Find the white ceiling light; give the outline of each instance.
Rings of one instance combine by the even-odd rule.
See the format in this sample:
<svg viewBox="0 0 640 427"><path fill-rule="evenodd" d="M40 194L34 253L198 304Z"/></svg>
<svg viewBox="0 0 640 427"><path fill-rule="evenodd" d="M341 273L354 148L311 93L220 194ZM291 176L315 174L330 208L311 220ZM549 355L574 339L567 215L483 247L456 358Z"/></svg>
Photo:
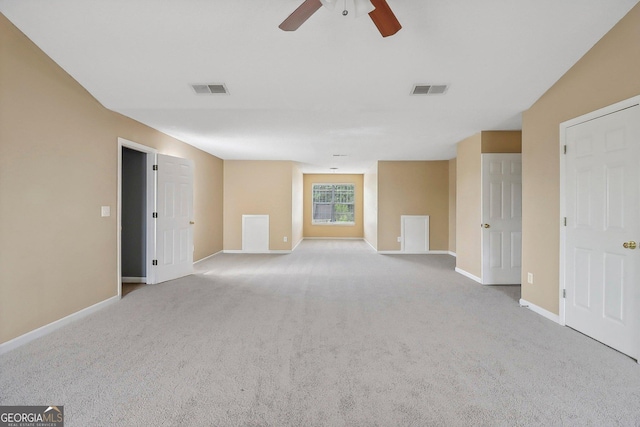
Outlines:
<svg viewBox="0 0 640 427"><path fill-rule="evenodd" d="M320 0L324 7L325 7L330 10L332 10L335 8L336 0Z"/></svg>
<svg viewBox="0 0 640 427"><path fill-rule="evenodd" d="M349 3L352 3L352 7L354 11L355 16L358 17L369 13L375 10L375 6L371 2L370 0L349 0ZM337 3L339 3L341 0L320 0L324 7L330 10L334 10ZM342 0L344 6L342 13L344 16L348 15L347 0Z"/></svg>
<svg viewBox="0 0 640 427"><path fill-rule="evenodd" d="M356 17L359 17L363 15L367 14L375 10L375 8L371 2L370 0L354 0L354 10Z"/></svg>

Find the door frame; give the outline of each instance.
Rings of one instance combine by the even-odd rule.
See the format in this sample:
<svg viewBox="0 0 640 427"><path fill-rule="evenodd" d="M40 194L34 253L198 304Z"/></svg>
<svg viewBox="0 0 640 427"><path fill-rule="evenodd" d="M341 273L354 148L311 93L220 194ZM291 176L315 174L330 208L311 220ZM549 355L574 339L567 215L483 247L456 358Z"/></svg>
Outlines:
<svg viewBox="0 0 640 427"><path fill-rule="evenodd" d="M157 150L153 148L133 142L123 138L118 137L118 156L117 179L117 273L117 281L118 297L122 297L122 244L121 240L122 218L122 149L127 148L142 152L146 154L146 212L147 216L146 227L146 284L155 284L155 269L153 265L153 259L155 259L155 221L152 220L152 215L155 210L156 190L156 178L153 170L153 166L156 162Z"/></svg>
<svg viewBox="0 0 640 427"><path fill-rule="evenodd" d="M568 128L607 115L612 114L617 112L640 104L640 95L638 95L580 116L570 120L560 123L559 129L560 135L559 141L560 171L560 216L559 221L560 233L559 286L558 299L559 297L559 324L566 327L566 315L565 308L566 300L563 295L566 285L565 277L566 273L566 229L563 218L567 217L566 206L566 193L565 189L567 172L566 167L566 158L564 155L564 147L566 144L566 132Z"/></svg>

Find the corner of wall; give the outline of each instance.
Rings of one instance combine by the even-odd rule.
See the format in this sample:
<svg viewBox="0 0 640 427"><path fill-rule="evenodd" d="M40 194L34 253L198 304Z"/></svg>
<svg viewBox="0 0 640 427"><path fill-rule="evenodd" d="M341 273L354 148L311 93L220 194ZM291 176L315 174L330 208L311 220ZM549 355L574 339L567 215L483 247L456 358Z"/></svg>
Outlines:
<svg viewBox="0 0 640 427"><path fill-rule="evenodd" d="M456 175L456 261L457 267L477 277L481 277L481 233L479 227L481 220L481 150L482 136L480 132L459 142L457 146Z"/></svg>
<svg viewBox="0 0 640 427"><path fill-rule="evenodd" d="M457 165L456 158L454 158L449 160L449 210L448 214L449 218L449 228L448 251L455 253L456 251L456 183Z"/></svg>
<svg viewBox="0 0 640 427"><path fill-rule="evenodd" d="M363 180L364 190L364 211L363 215L364 227L364 238L376 251L378 247L378 161L364 174Z"/></svg>

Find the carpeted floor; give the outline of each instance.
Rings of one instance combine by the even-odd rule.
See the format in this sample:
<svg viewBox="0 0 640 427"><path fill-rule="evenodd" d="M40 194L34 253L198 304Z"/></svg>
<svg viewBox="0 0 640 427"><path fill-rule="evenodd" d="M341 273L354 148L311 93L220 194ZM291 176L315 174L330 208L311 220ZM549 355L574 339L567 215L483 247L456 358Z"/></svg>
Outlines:
<svg viewBox="0 0 640 427"><path fill-rule="evenodd" d="M378 255L362 241L304 241L292 255L219 255L197 265L197 273L184 279L142 288L97 313L0 357L0 405L65 405L66 426L542 426L640 426L640 366L635 361L568 328L564 328L518 305L519 287L484 287L454 272L455 259L447 255L411 256Z"/></svg>

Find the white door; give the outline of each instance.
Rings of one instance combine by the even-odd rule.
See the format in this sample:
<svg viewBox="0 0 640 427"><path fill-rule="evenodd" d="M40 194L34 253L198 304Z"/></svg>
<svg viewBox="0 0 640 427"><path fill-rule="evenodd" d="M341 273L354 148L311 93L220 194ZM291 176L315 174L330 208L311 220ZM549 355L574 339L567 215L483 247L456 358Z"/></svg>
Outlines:
<svg viewBox="0 0 640 427"><path fill-rule="evenodd" d="M269 215L242 215L242 248L243 252L252 253L265 253L269 252Z"/></svg>
<svg viewBox="0 0 640 427"><path fill-rule="evenodd" d="M566 153L565 158L565 210L566 214L565 243L565 324L635 358L640 356L639 322L640 274L640 249L631 249L640 242L640 108L638 105L568 127L565 132Z"/></svg>
<svg viewBox="0 0 640 427"><path fill-rule="evenodd" d="M521 154L482 154L482 283L486 285L499 284L521 284L522 216L522 169Z"/></svg>
<svg viewBox="0 0 640 427"><path fill-rule="evenodd" d="M429 216L405 215L401 215L401 251L409 253L425 253L429 251Z"/></svg>
<svg viewBox="0 0 640 427"><path fill-rule="evenodd" d="M158 167L157 178L157 187L156 256L157 263L156 272L156 282L163 282L191 274L193 270L193 188L194 166L191 160L159 154L157 160Z"/></svg>

